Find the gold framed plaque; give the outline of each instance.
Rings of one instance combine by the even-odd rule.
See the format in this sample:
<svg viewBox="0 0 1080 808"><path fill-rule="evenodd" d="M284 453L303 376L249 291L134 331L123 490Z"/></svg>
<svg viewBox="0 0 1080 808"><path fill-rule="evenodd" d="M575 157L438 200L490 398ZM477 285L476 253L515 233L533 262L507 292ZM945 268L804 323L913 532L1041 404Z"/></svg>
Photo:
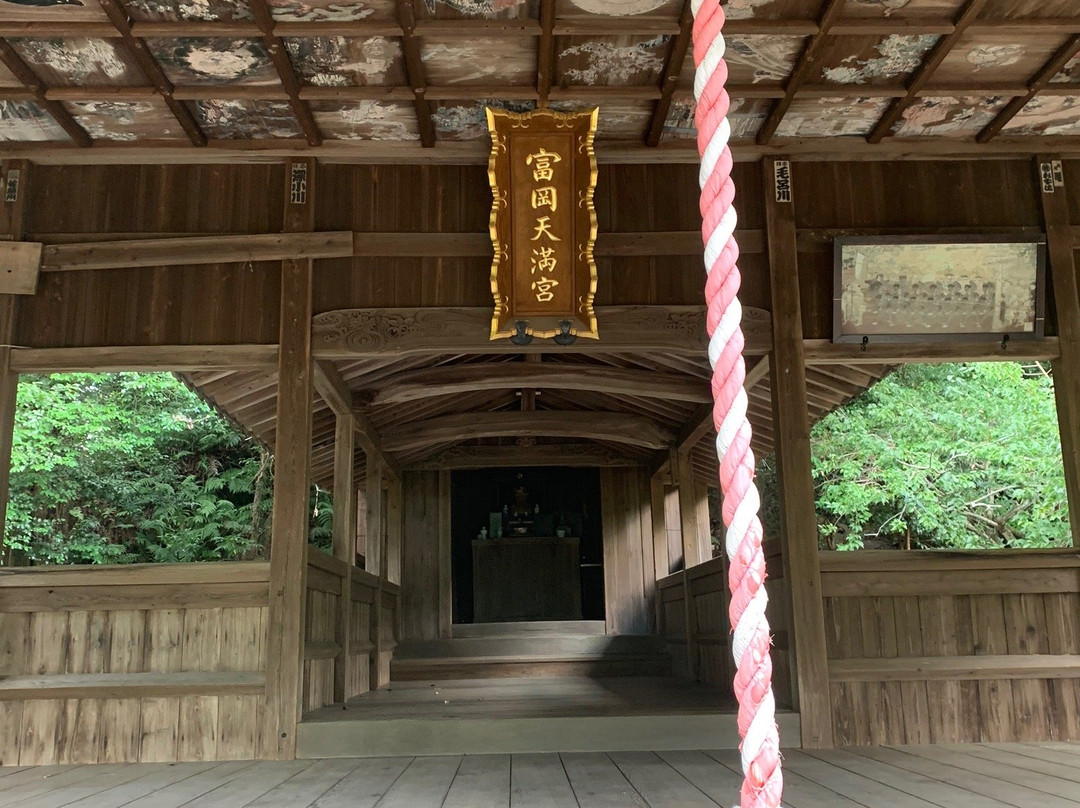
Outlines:
<svg viewBox="0 0 1080 808"><path fill-rule="evenodd" d="M593 145L599 109L578 113L562 113L544 109L522 114L487 108L487 119L492 141L488 172L493 196L490 231L494 252L490 278L494 304L490 338L599 338L594 303L598 276L593 255L597 224L593 198L597 177Z"/></svg>

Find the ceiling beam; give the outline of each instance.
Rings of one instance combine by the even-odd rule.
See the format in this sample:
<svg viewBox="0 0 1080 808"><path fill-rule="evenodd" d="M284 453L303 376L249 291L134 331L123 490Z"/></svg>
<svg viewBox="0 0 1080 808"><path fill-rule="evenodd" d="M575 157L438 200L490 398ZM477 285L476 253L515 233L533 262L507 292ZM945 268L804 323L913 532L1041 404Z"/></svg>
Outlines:
<svg viewBox="0 0 1080 808"><path fill-rule="evenodd" d="M865 348L859 344L836 344L828 340L804 340L804 354L807 365L842 365L924 363L990 361L1048 361L1058 358L1060 354L1057 337L1048 337L1041 339L1026 340L1012 339L1003 349L1000 340L977 343L965 343L956 341L899 343L869 342Z"/></svg>
<svg viewBox="0 0 1080 808"><path fill-rule="evenodd" d="M680 31L671 45L660 81L661 96L656 104L645 140L646 146L655 147L659 145L685 59L692 40L692 32L694 19L690 0L684 0L680 21Z"/></svg>
<svg viewBox="0 0 1080 808"><path fill-rule="evenodd" d="M546 443L534 446L456 446L422 459L405 464L406 469L431 470L520 467L584 467L589 468L637 466L642 464L642 458L622 454L603 446L577 443L571 444Z"/></svg>
<svg viewBox="0 0 1080 808"><path fill-rule="evenodd" d="M540 36L537 53L537 78L536 85L538 107L547 107L554 76L555 64L555 38L554 31L556 19L556 0L541 0L539 17L540 25Z"/></svg>
<svg viewBox="0 0 1080 808"><path fill-rule="evenodd" d="M1033 78L1029 84L1026 93L1012 99L976 137L977 142L985 143L992 139L1040 92L1047 87L1053 79L1080 51L1080 33L1071 37L1048 61Z"/></svg>
<svg viewBox="0 0 1080 808"><path fill-rule="evenodd" d="M21 373L156 371L191 372L213 370L244 370L277 368L278 345L237 344L233 345L177 345L45 348L16 348L12 350L11 369Z"/></svg>
<svg viewBox="0 0 1080 808"><path fill-rule="evenodd" d="M907 92L904 97L896 100L889 107L867 137L868 143L875 144L891 135L893 127L900 119L904 112L915 100L919 93L928 83L970 26L975 22L988 0L968 0L956 19L954 30L939 40L912 74L907 86Z"/></svg>
<svg viewBox="0 0 1080 808"><path fill-rule="evenodd" d="M173 85L152 55L144 40L133 35L129 16L117 0L99 0L101 6L123 41L125 50L162 97L166 105L188 137L192 145L198 147L207 146L207 138L185 105L173 97Z"/></svg>
<svg viewBox="0 0 1080 808"><path fill-rule="evenodd" d="M421 41L416 31L415 11L411 0L396 0L397 18L402 31L402 48L404 53L406 78L412 90L421 144L424 148L435 147L436 137L431 105L426 96L426 78L421 49Z"/></svg>
<svg viewBox="0 0 1080 808"><path fill-rule="evenodd" d="M818 70L820 54L826 43L831 28L838 19L843 9L845 0L828 0L818 22L818 30L810 39L799 58L791 74L784 85L785 94L774 106L764 124L757 134L756 141L759 145L767 145L771 140L791 106L799 89L809 80L814 71Z"/></svg>
<svg viewBox="0 0 1080 808"><path fill-rule="evenodd" d="M698 403L711 401L711 394L706 383L682 374L560 363L505 362L450 365L401 373L370 387L360 387L354 395L354 403L374 407L397 404L426 398L486 390L545 389L572 390L619 396L632 396Z"/></svg>
<svg viewBox="0 0 1080 808"><path fill-rule="evenodd" d="M347 383L333 364L324 360L314 359L312 365L315 390L335 415L350 416L354 419L357 438L366 454L377 456L396 478L400 480L400 468L388 455L380 434L365 414L352 407L352 394Z"/></svg>
<svg viewBox="0 0 1080 808"><path fill-rule="evenodd" d="M92 145L92 138L61 103L47 98L45 85L5 39L0 39L0 61L32 94L31 98L49 114L78 147L85 148Z"/></svg>
<svg viewBox="0 0 1080 808"><path fill-rule="evenodd" d="M394 452L410 451L441 443L455 443L473 439L496 437L552 437L587 440L592 439L654 449L666 448L672 444L675 435L650 419L642 416L610 412L564 411L505 412L475 412L442 416L428 420L400 425L384 430L382 436L385 449Z"/></svg>
<svg viewBox="0 0 1080 808"><path fill-rule="evenodd" d="M319 131L308 103L300 99L301 82L291 62L283 42L274 32L274 21L267 0L248 0L249 6L282 86L287 94L290 107L310 145L317 146L321 144L323 139Z"/></svg>

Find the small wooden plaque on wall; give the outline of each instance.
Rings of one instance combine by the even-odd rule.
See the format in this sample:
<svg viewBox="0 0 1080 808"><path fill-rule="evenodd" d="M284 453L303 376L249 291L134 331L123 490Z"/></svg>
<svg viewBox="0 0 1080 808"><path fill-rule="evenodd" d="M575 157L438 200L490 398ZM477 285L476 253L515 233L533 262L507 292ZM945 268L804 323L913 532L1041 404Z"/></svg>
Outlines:
<svg viewBox="0 0 1080 808"><path fill-rule="evenodd" d="M487 116L492 142L489 164L489 178L494 198L489 227L495 253L490 273L494 303L490 339L529 335L542 338L560 336L599 338L594 307L597 279L593 250L597 229L593 197L597 176L593 142L599 112L561 113L545 109L519 114L487 108Z"/></svg>

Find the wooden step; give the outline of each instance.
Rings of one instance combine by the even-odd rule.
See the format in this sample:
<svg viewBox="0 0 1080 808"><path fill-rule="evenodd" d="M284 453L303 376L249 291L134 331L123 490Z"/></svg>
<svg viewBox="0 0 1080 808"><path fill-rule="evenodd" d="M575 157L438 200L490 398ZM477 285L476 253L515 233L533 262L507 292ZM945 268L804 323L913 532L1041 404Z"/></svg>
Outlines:
<svg viewBox="0 0 1080 808"><path fill-rule="evenodd" d="M604 621L576 620L578 621L534 621L458 624L452 625L452 634L454 638L543 636L587 635L592 636L606 634L606 627Z"/></svg>
<svg viewBox="0 0 1080 808"><path fill-rule="evenodd" d="M395 659L426 659L458 657L496 657L519 656L540 657L544 656L561 658L577 656L586 657L622 655L663 654L667 648L663 639L655 635L576 635L555 634L532 636L485 636L430 640L404 640L398 643L395 652Z"/></svg>
<svg viewBox="0 0 1080 808"><path fill-rule="evenodd" d="M584 677L665 676L671 674L671 662L668 656L660 654L634 655L630 654L608 655L597 654L564 656L536 655L394 659L391 664L391 681L415 681L433 679L466 679L520 677Z"/></svg>

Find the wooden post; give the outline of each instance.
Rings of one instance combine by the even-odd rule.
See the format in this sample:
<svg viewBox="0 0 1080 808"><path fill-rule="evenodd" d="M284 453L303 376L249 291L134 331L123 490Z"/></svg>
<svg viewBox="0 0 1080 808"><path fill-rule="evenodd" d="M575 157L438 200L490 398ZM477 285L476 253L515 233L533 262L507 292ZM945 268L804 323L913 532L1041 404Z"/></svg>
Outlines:
<svg viewBox="0 0 1080 808"><path fill-rule="evenodd" d="M439 558L438 562L439 578L438 604L439 622L439 637L449 639L452 635L453 608L451 510L452 481L450 471L442 469L439 473L438 485L439 507L438 513L439 537Z"/></svg>
<svg viewBox="0 0 1080 808"><path fill-rule="evenodd" d="M386 524L386 549L385 558L386 578L390 583L401 584L403 519L402 508L402 484L399 478L387 475L387 491L385 520Z"/></svg>
<svg viewBox="0 0 1080 808"><path fill-rule="evenodd" d="M1056 157L1038 156L1036 163L1036 180L1042 188L1041 197L1049 260L1049 274L1053 287L1060 356L1052 365L1052 370L1073 543L1080 546L1080 423L1080 280L1077 273L1067 194L1063 174L1056 175ZM1049 170L1050 185L1043 185L1043 170Z"/></svg>
<svg viewBox="0 0 1080 808"><path fill-rule="evenodd" d="M810 748L832 747L833 739L824 618L810 442L794 208L790 188L777 175L790 167L788 161L765 159L763 165L773 329L772 384L776 454L780 489L780 508L785 567L793 610L799 621L793 625L802 744Z"/></svg>
<svg viewBox="0 0 1080 808"><path fill-rule="evenodd" d="M379 578L371 613L373 646L369 679L371 689L378 689L388 684L388 676L383 663L383 584L386 578L386 534L383 493L383 460L378 453L367 451L365 497L367 505L367 528L365 562L366 570Z"/></svg>
<svg viewBox="0 0 1080 808"><path fill-rule="evenodd" d="M657 581L671 574L667 541L667 528L665 516L665 491L664 476L662 471L652 475L649 481L650 489L650 508L652 527L654 574ZM658 633L663 634L663 610L662 593L657 589L655 601L656 623Z"/></svg>
<svg viewBox="0 0 1080 808"><path fill-rule="evenodd" d="M352 570L355 562L356 518L354 469L355 453L355 420L351 413L336 415L334 466L333 513L333 556L347 565L340 598L336 635L339 649L334 669L334 703L342 703L352 695L347 691L354 679L351 674L355 661L352 651L352 635L351 618L352 614L351 593Z"/></svg>
<svg viewBox="0 0 1080 808"><path fill-rule="evenodd" d="M6 515L9 496L11 457L19 375L11 370L11 346L14 340L17 299L16 295L0 295L0 547L4 546L6 535ZM0 238L7 240L21 240L24 234L25 208L29 163L24 160L3 161L0 185L6 192L0 215ZM6 548L3 557L7 557Z"/></svg>
<svg viewBox="0 0 1080 808"><path fill-rule="evenodd" d="M275 485L273 511L264 721L262 756L271 759L295 759L295 733L301 710L304 618L306 592L313 387L311 349L312 291L312 260L285 259L282 264L275 461ZM291 199L288 190L285 202L285 231L290 232L313 230L314 210L312 195L314 160L293 160L286 164L286 181L293 180ZM301 194L297 188L300 177L304 180Z"/></svg>

